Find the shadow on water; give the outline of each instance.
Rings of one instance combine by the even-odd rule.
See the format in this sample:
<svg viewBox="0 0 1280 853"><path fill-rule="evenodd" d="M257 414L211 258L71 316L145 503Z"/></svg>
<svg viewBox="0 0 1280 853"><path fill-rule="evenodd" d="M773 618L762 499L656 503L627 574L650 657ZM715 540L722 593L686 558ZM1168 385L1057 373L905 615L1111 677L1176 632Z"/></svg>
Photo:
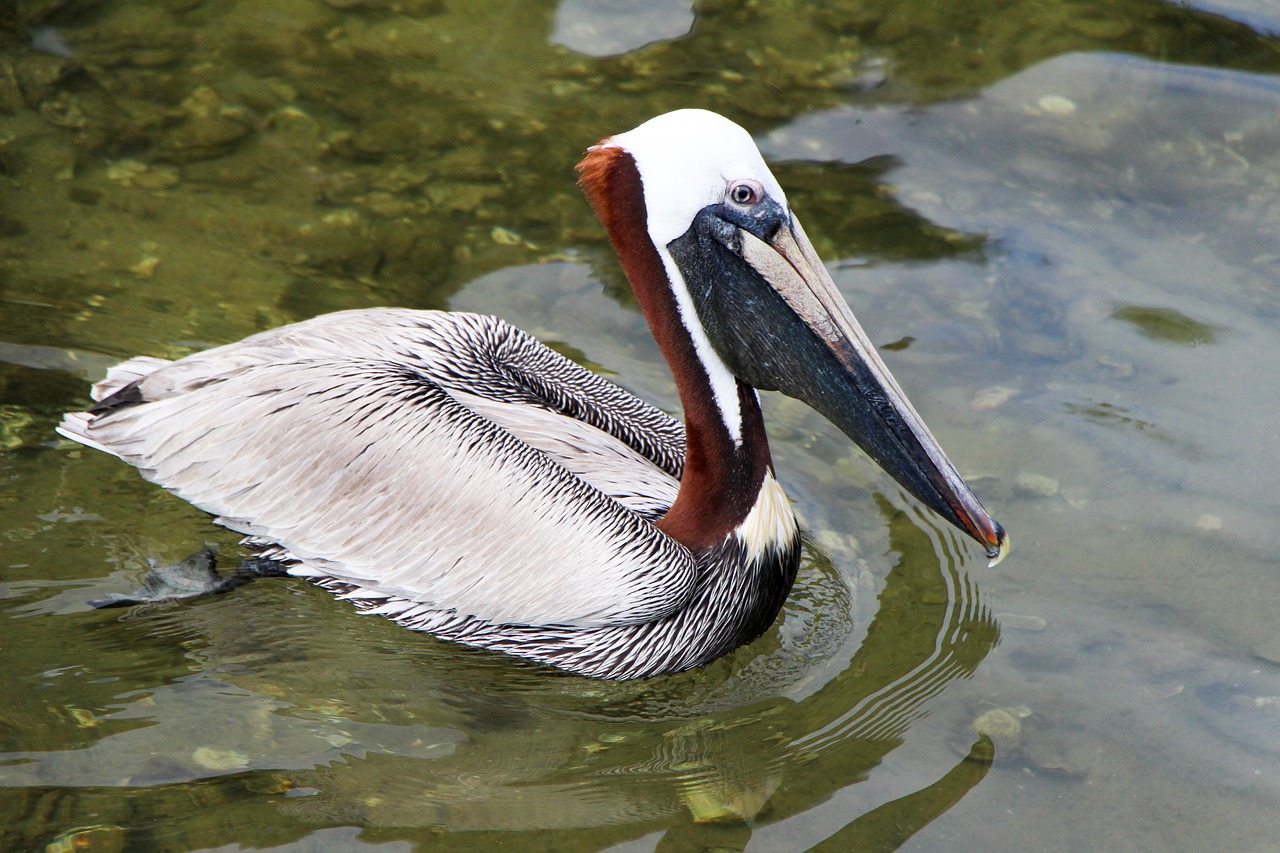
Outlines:
<svg viewBox="0 0 1280 853"><path fill-rule="evenodd" d="M811 545L798 586L778 628L761 640L702 671L644 682L614 683L577 678L413 634L376 619L357 618L346 606L295 580L262 581L222 597L185 606L137 610L118 620L103 612L64 614L87 644L84 659L116 654L116 646L147 649L138 670L175 673L167 683L144 687L135 681L62 751L10 752L4 756L0 841L7 850L48 843L68 829L118 836L127 849L195 850L216 844L232 826L241 845L271 846L296 841L324 827L362 827L369 841L401 840L466 851L525 832L529 849L589 850L661 832L660 851L744 846L753 830L807 811L848 785L873 782L875 768L899 745L927 702L955 679L968 677L998 641L997 625L958 563L956 539L882 500L896 563L885 579L874 621L843 669L824 681L817 676L822 647L849 633L848 617L815 624L814 614L848 613L848 591L825 553ZM828 838L798 838L796 844L824 851L873 836L886 851L953 805L984 776L994 754L990 742L974 734L972 748L937 770L937 782L855 817ZM168 749L204 742L187 757Z"/></svg>

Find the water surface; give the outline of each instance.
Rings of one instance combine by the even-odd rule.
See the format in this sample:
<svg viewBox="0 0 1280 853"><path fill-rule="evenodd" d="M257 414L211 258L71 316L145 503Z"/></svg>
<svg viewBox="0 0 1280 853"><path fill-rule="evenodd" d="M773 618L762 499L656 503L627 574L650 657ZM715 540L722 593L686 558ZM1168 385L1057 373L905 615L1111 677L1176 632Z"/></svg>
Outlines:
<svg viewBox="0 0 1280 853"><path fill-rule="evenodd" d="M660 4L625 17L610 3L453 4L445 0L24 4L0 17L0 661L0 849L593 850L1266 850L1280 831L1280 646L1274 377L1279 376L1280 19L1268 3L862 3L799 11L790 4ZM495 312L668 410L676 394L571 171L587 144L681 105L717 109L752 130L841 288L912 400L1016 545L998 569L899 490L818 415L776 394L764 398L778 472L804 522L808 547L798 587L773 631L704 671L629 685L578 679L403 631L295 580L263 581L218 598L165 607L95 612L87 600L133 589L152 561L176 561L208 542L234 560L236 540L117 461L56 439L51 427L113 360L137 354L174 357L324 311L385 304Z"/></svg>

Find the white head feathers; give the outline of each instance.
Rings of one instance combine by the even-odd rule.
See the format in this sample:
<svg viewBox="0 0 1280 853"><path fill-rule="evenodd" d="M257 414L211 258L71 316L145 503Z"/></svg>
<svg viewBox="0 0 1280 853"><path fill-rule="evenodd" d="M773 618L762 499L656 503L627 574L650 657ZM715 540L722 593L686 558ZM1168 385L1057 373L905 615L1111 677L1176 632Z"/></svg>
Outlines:
<svg viewBox="0 0 1280 853"><path fill-rule="evenodd" d="M745 179L759 181L774 200L785 206L785 195L766 165L749 133L737 124L715 113L698 109L682 109L658 116L625 133L610 138L602 145L621 148L630 153L643 182L649 232L657 247L662 247L686 231L699 210L723 200L728 182Z"/></svg>

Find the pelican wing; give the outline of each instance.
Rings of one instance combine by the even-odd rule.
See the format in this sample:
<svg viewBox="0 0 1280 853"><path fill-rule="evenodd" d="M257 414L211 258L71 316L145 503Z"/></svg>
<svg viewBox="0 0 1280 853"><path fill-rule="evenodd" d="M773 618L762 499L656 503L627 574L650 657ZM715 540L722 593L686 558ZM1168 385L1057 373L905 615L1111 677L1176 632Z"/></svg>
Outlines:
<svg viewBox="0 0 1280 853"><path fill-rule="evenodd" d="M673 456L683 441L670 418L491 318L431 312L371 311L331 315L158 367L151 363L116 371L96 393L103 399L92 413L68 416L63 434L112 453L138 467L144 476L213 514L228 528L282 545L308 575L318 573L366 590L371 598L394 597L499 623L590 625L624 624L657 619L684 604L694 584L693 556L638 514L655 515L675 496L675 476L651 458ZM570 415L575 408L598 409L589 397L601 383L624 401L622 407L593 413L594 420L617 429L625 439ZM553 366L532 383L527 376L540 361Z"/></svg>
<svg viewBox="0 0 1280 853"><path fill-rule="evenodd" d="M586 423L533 406L505 403L455 391L450 394L469 409L511 433L523 443L542 452L577 476L633 512L651 521L658 521L674 503L679 487L679 480L624 442Z"/></svg>
<svg viewBox="0 0 1280 853"><path fill-rule="evenodd" d="M93 400L104 401L134 385L138 392L125 402L158 400L232 378L238 371L269 363L302 358L346 358L402 364L417 371L450 392L559 413L592 426L620 440L675 477L681 476L685 453L683 425L660 410L549 349L527 333L498 318L468 313L379 308L336 312L264 332L172 362L146 357L136 358L115 366L93 390Z"/></svg>

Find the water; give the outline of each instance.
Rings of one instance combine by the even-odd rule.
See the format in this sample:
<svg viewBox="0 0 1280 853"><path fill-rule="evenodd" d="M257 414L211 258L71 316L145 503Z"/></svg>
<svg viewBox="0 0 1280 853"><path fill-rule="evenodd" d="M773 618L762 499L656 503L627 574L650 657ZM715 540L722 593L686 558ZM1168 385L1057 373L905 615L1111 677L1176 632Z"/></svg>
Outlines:
<svg viewBox="0 0 1280 853"><path fill-rule="evenodd" d="M0 664L0 849L577 850L1268 850L1280 829L1280 695L1274 418L1280 252L1280 19L1268 3L934 4L679 6L619 20L608 3L514 4L480 10L433 0L400 3L282 0L266 3L27 4L0 16ZM111 361L139 353L172 357L327 310L386 304L496 312L660 405L675 407L673 385L572 177L584 146L662 111L691 104L719 110L752 129L854 310L953 459L1013 537L1014 554L997 569L913 503L816 414L776 394L764 398L778 473L802 516L810 545L797 588L773 632L704 671L630 685L581 680L456 647L368 617L297 580L272 580L190 605L94 612L85 601L134 588L150 561L176 561L207 542L234 556L236 540L115 461L55 439L51 427Z"/></svg>

